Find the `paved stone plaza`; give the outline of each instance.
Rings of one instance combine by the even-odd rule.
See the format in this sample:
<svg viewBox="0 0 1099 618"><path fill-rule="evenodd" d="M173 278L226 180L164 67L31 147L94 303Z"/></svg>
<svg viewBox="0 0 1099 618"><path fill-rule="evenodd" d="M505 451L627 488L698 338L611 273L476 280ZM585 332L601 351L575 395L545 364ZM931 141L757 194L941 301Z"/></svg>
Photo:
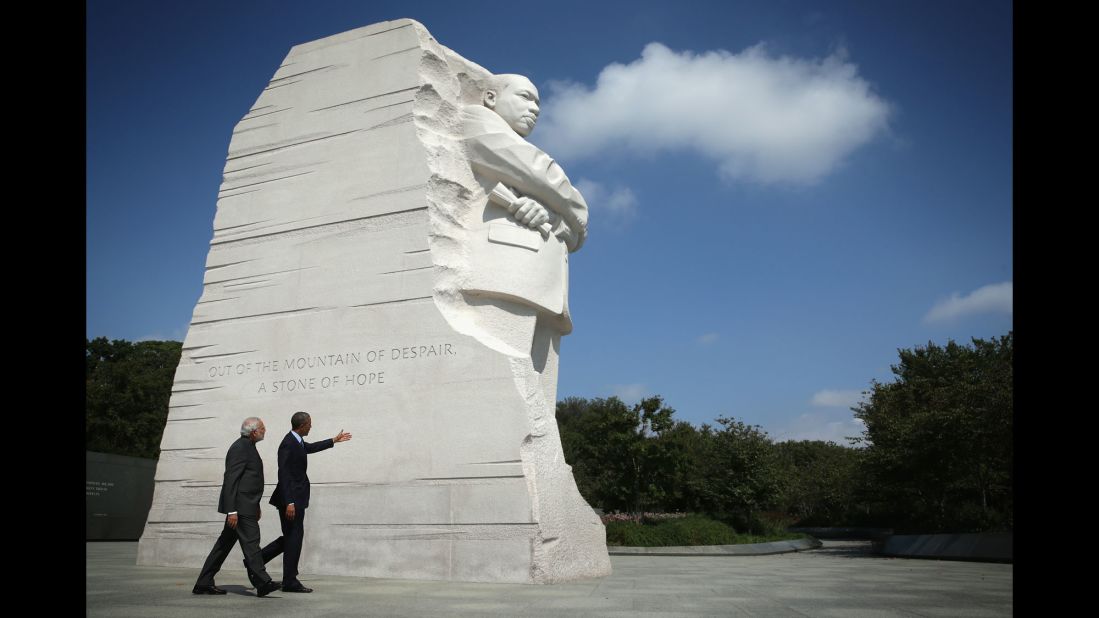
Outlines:
<svg viewBox="0 0 1099 618"><path fill-rule="evenodd" d="M1012 616L1013 564L883 558L869 553L869 543L856 541L825 541L822 549L769 556L611 556L614 573L606 578L554 585L481 584L300 575L301 582L317 590L312 594L273 593L265 598L256 598L239 563L227 562L216 583L229 591L226 596L195 596L191 592L198 569L136 566L137 543L86 543L86 607L88 616L149 617L294 616L612 616L808 616L821 617L904 616Z"/></svg>

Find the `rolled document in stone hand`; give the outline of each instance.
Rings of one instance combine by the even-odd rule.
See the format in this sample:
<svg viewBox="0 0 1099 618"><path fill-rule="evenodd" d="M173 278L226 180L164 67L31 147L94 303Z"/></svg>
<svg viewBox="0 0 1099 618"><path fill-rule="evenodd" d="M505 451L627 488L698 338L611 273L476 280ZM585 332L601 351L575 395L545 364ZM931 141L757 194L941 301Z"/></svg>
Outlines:
<svg viewBox="0 0 1099 618"><path fill-rule="evenodd" d="M510 213L514 214L519 206L516 203L518 197L502 183L497 183L493 189L489 196L490 201L498 205L507 209ZM542 233L543 238L548 238L552 231L551 225L547 222L544 222L536 228Z"/></svg>

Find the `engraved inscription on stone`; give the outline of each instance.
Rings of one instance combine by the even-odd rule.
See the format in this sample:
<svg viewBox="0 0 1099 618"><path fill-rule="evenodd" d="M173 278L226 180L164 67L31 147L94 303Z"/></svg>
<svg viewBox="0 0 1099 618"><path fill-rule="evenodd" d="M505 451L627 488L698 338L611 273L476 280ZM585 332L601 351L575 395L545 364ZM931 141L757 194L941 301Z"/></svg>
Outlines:
<svg viewBox="0 0 1099 618"><path fill-rule="evenodd" d="M104 481L98 481L86 480L86 496L99 496L107 493L114 486L114 482Z"/></svg>
<svg viewBox="0 0 1099 618"><path fill-rule="evenodd" d="M256 393L288 393L311 390L386 384L386 370L392 378L398 364L406 364L406 361L442 359L456 355L455 345L451 343L432 343L386 348L378 348L357 352L296 355L285 358L268 360L247 358L236 359L233 363L213 365L206 370L209 379L258 378L253 388Z"/></svg>

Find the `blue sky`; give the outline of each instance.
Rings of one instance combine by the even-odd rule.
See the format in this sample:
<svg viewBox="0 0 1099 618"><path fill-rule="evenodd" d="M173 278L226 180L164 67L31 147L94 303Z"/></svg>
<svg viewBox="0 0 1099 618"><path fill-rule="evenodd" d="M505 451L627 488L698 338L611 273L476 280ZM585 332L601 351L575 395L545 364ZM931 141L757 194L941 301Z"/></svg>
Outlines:
<svg viewBox="0 0 1099 618"><path fill-rule="evenodd" d="M559 396L663 396L680 418L699 424L723 415L761 426L775 439L836 439L859 432L848 407L872 379L889 380L898 348L1003 335L1012 328L1012 10L1010 2L557 2L509 6L494 2L148 2L92 0L87 3L86 332L88 337L182 340L200 292L221 175L231 134L292 46L377 22L409 16L423 23L439 42L492 71L528 74L542 92L543 116L530 139L544 146L583 189L591 207L590 240L570 261L570 303L576 330L562 342Z"/></svg>

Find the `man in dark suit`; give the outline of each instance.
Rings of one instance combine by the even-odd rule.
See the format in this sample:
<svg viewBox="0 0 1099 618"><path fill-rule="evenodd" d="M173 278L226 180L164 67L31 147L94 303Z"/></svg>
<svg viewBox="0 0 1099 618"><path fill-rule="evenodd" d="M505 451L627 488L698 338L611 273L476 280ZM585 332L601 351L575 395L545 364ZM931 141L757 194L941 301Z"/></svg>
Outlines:
<svg viewBox="0 0 1099 618"><path fill-rule="evenodd" d="M217 511L226 515L225 526L207 558L193 590L193 594L226 594L226 590L216 587L213 577L219 570L235 543L239 541L245 557L245 563L256 575L256 595L262 597L279 588L279 584L271 579L264 568L259 547L260 531L258 521L261 515L259 502L264 488L263 464L255 444L264 438L265 427L261 419L252 416L243 422L240 431L241 437L230 446L226 456L224 478Z"/></svg>
<svg viewBox="0 0 1099 618"><path fill-rule="evenodd" d="M291 416L291 430L284 438L278 449L278 481L269 502L278 508L283 535L262 549L262 560L265 564L283 552L283 570L282 591L288 592L311 593L312 589L304 586L297 578L299 561L304 535L304 519L310 496L310 483L307 474L307 455L333 447L335 443L351 440L352 435L341 430L335 437L314 443L306 443L303 438L309 434L311 427L311 416L301 410ZM250 571L250 578L254 576Z"/></svg>

